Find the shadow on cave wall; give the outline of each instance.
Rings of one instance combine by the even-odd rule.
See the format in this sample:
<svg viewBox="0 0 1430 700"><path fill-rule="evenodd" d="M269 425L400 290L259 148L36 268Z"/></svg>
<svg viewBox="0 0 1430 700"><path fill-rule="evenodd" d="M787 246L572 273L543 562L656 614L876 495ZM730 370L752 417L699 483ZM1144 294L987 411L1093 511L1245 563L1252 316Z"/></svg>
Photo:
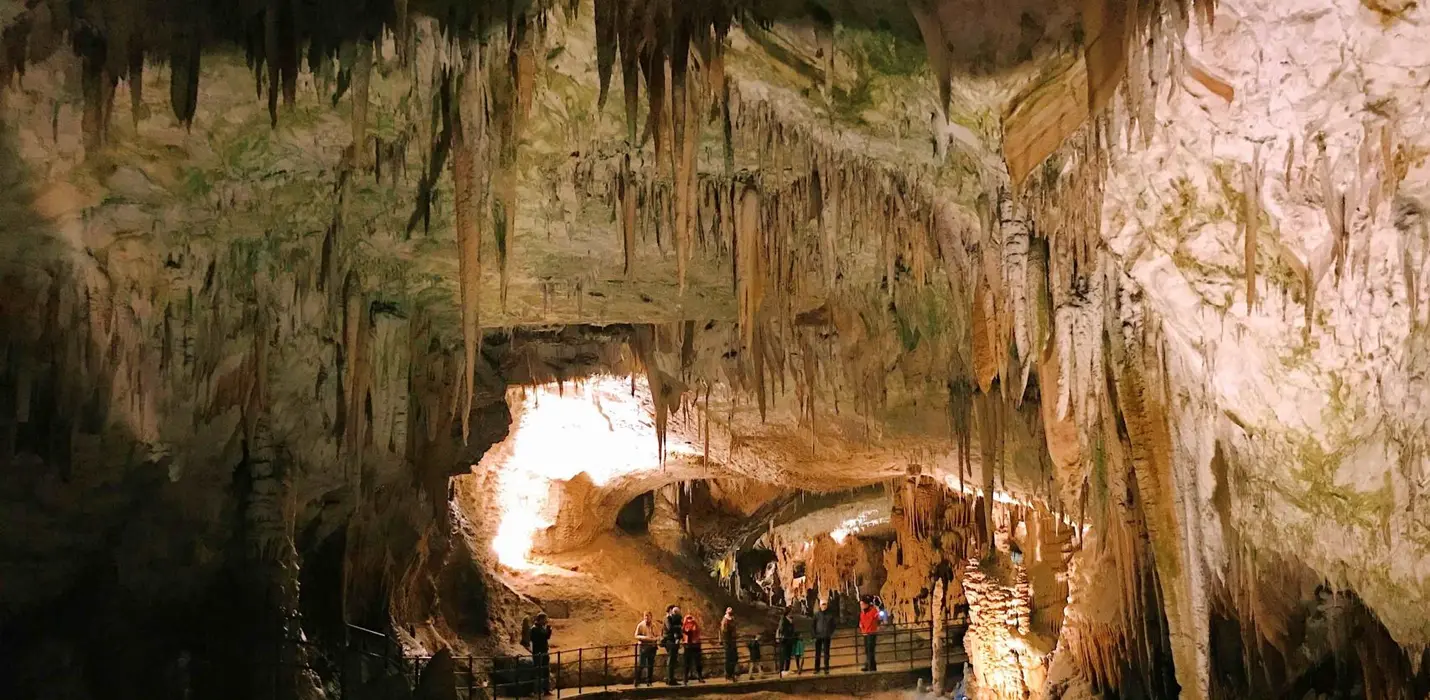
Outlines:
<svg viewBox="0 0 1430 700"><path fill-rule="evenodd" d="M173 365L192 362L189 346L171 346L167 319L163 338L128 338L138 357L122 357L121 329L128 300L118 290L109 304L106 252L84 248L71 228L83 223L43 216L11 124L0 127L0 320L0 535L0 697L111 698L254 698L292 695L296 683L331 684L347 621L384 629L405 614L420 621L447 610L459 634L480 635L486 631L483 577L469 553L451 557L446 480L478 460L490 445L504 438L510 421L499 371L487 365L483 398L474 408L472 437L464 446L459 422L446 416L395 456L372 455L360 470L300 462L290 448L302 441L334 440L334 435L285 434L274 429L239 401L220 410L184 412L207 387L189 385ZM222 346L259 348L250 334ZM133 367L154 359L159 371L145 376ZM256 300L223 300L253 313ZM442 575L449 561L458 562L454 574ZM289 640L310 639L302 649Z"/></svg>

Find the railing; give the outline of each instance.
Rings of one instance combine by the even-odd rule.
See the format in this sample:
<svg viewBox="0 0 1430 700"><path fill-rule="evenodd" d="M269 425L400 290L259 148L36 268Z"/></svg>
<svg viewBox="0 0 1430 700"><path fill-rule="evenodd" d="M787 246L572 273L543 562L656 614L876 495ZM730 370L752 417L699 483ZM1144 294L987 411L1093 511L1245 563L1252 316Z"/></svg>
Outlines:
<svg viewBox="0 0 1430 700"><path fill-rule="evenodd" d="M702 682L698 679L720 680L727 677L727 649L717 640L699 645L679 645L674 654L668 647L646 647L630 644L561 649L548 654L507 657L460 657L455 660L455 680L459 696L472 700L505 697L538 697L548 692L558 698L638 684ZM829 640L828 661L818 655L824 645L803 631L799 641L743 637L734 650L734 682L739 683L824 673L851 673L863 670L915 670L933 665L932 622L887 624L871 638L849 629L839 631ZM960 650L967 623L961 620L947 623L944 664L949 663ZM411 681L418 682L428 657L411 659ZM870 669L867 649L873 643L875 668Z"/></svg>
<svg viewBox="0 0 1430 700"><path fill-rule="evenodd" d="M395 676L413 678L411 661L404 658L401 648L393 639L382 633L354 625L347 624L348 640L339 675L341 697L345 698L363 683L380 676Z"/></svg>

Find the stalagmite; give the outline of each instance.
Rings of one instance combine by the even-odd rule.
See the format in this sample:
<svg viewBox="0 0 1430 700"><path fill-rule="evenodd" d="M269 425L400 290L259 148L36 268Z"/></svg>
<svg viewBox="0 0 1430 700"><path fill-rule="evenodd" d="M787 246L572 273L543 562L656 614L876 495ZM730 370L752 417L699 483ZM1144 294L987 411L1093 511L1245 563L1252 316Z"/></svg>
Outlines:
<svg viewBox="0 0 1430 700"><path fill-rule="evenodd" d="M945 678L947 666L946 659L948 658L945 646L947 635L947 623L945 607L945 581L939 577L933 586L931 615L933 631L932 648L932 666L931 691L936 695L942 695L946 685Z"/></svg>

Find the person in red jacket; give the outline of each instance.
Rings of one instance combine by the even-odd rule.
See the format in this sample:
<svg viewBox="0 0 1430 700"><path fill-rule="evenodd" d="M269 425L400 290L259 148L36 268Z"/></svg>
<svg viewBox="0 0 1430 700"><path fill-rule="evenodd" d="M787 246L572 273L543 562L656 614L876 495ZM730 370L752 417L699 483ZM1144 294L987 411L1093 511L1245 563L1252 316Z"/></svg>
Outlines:
<svg viewBox="0 0 1430 700"><path fill-rule="evenodd" d="M862 598L860 602L859 631L863 637L866 662L862 670L868 672L877 671L877 639L880 622L880 613L867 596Z"/></svg>
<svg viewBox="0 0 1430 700"><path fill-rule="evenodd" d="M703 674L703 654L700 625L697 619L692 613L684 618L682 629L685 648L684 667L684 679L687 684L691 681L692 675L701 683L705 682Z"/></svg>

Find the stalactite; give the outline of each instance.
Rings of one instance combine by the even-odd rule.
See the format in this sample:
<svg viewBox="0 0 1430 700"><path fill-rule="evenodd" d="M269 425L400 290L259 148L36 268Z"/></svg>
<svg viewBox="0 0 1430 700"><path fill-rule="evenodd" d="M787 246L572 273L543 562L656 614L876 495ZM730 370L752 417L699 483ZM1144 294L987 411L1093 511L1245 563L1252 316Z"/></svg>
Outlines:
<svg viewBox="0 0 1430 700"><path fill-rule="evenodd" d="M1256 306L1257 242L1262 208L1260 187L1263 176L1259 144L1254 149L1253 161L1249 169L1243 171L1243 197L1242 210L1244 241L1244 266L1248 313Z"/></svg>
<svg viewBox="0 0 1430 700"><path fill-rule="evenodd" d="M599 82L598 111L603 110L608 96L610 80L615 62L620 27L622 3L618 0L594 0L594 20L596 36L597 61Z"/></svg>
<svg viewBox="0 0 1430 700"><path fill-rule="evenodd" d="M493 101L491 112L497 127L497 160L495 167L496 202L499 206L493 228L498 256L501 305L505 308L509 284L509 262L512 240L516 234L519 208L517 197L517 165L524 128L533 102L536 66L534 37L537 33L530 29L525 14L509 20L507 32L507 58L505 70L489 71Z"/></svg>
<svg viewBox="0 0 1430 700"><path fill-rule="evenodd" d="M143 91L144 48L137 40L129 46L126 77L130 92L131 104L131 116L135 128L146 114L144 102Z"/></svg>
<svg viewBox="0 0 1430 700"><path fill-rule="evenodd" d="M635 245L637 222L637 194L631 162L631 155L628 151L622 158L622 169L617 184L618 199L621 219L621 230L624 262L623 273L628 280L634 273L633 266L635 254Z"/></svg>
<svg viewBox="0 0 1430 700"><path fill-rule="evenodd" d="M1019 373L1026 378L1026 369L1030 367L1034 358L1030 301L1028 291L1028 262L1030 239L1028 223L1016 210L1016 204L1011 194L1005 189L1001 189L998 195L998 211L1003 237L1002 260L1003 284L1007 301L1011 308L1011 322L1015 348L1023 371ZM1021 401L1021 383L1017 397Z"/></svg>
<svg viewBox="0 0 1430 700"><path fill-rule="evenodd" d="M452 120L452 173L454 192L459 271L459 292L464 344L463 393L461 417L463 441L469 437L477 355L481 341L480 314L480 293L481 271L480 241L488 198L478 180L477 164L484 161L489 145L488 126L486 58L480 48L473 48L468 53L460 100Z"/></svg>
<svg viewBox="0 0 1430 700"><path fill-rule="evenodd" d="M645 19L641 13L646 4L639 2L624 2L619 4L621 11L617 33L623 83L623 93L625 106L628 148L637 148L637 117L639 106L640 64L640 55L639 42Z"/></svg>
<svg viewBox="0 0 1430 700"><path fill-rule="evenodd" d="M948 41L944 34L939 15L937 3L930 3L925 0L913 0L907 3L920 31L927 54L928 62L934 73L938 88L941 114L945 120L948 116L950 104L953 62Z"/></svg>
<svg viewBox="0 0 1430 700"><path fill-rule="evenodd" d="M741 192L735 219L735 247L737 252L735 266L737 289L738 318L742 336L742 351L752 351L755 347L755 335L764 294L765 264L766 259L761 210L761 195L754 186L746 185ZM762 353L756 350L755 360L762 363Z"/></svg>
<svg viewBox="0 0 1430 700"><path fill-rule="evenodd" d="M431 210L438 180L446 167L446 163L453 141L453 85L454 77L449 67L440 69L431 111L433 125L428 162L418 184L416 203L407 223L405 235L409 238L420 222L426 232L430 226Z"/></svg>
<svg viewBox="0 0 1430 700"><path fill-rule="evenodd" d="M272 127L276 128L278 121L278 101L280 78L279 39L279 29L282 0L267 0L265 7L263 24L264 60L267 70L267 103Z"/></svg>
<svg viewBox="0 0 1430 700"><path fill-rule="evenodd" d="M84 137L84 145L87 151L98 150L108 141L109 120L118 76L111 73L105 60L103 39L88 32L79 32L75 38L76 48L81 56L81 90L83 97L82 130Z"/></svg>
<svg viewBox="0 0 1430 700"><path fill-rule="evenodd" d="M340 421L341 443L356 465L360 463L358 457L363 445L362 437L364 428L363 408L365 396L364 368L365 302L360 279L356 271L350 270L345 277L342 289L343 370L342 393L345 420Z"/></svg>
<svg viewBox="0 0 1430 700"><path fill-rule="evenodd" d="M367 160L367 115L369 104L369 88L373 57L373 48L371 42L363 41L357 45L355 64L353 68L353 103L351 120L352 126L352 156L354 165L359 168L365 167Z"/></svg>
<svg viewBox="0 0 1430 700"><path fill-rule="evenodd" d="M1193 612L1192 590L1196 583L1196 573L1188 570L1181 544L1186 539L1185 526L1175 514L1177 480L1171 465L1171 434L1161 376L1162 369L1160 328L1143 321L1139 291L1130 285L1122 287L1117 297L1122 310L1121 333L1110 342L1116 400L1126 436L1129 469L1150 540L1178 683L1201 698L1208 694L1206 651L1194 641L1205 638L1207 621Z"/></svg>
<svg viewBox="0 0 1430 700"><path fill-rule="evenodd" d="M981 527L987 538L981 544L985 554L992 552L993 544L993 507L995 487L995 477L1002 460L1003 449L1001 412L1002 399L985 391L977 394L974 404L980 431L982 507Z"/></svg>
<svg viewBox="0 0 1430 700"><path fill-rule="evenodd" d="M688 80L688 67L693 19L687 14L693 10L681 4L676 11L682 15L677 21L674 43L671 50L672 112L674 143L673 161L675 221L674 233L677 262L677 282L680 293L684 294L693 233L696 147L700 139L700 95L699 84Z"/></svg>
<svg viewBox="0 0 1430 700"><path fill-rule="evenodd" d="M392 28L396 46L396 52L400 64L406 68L412 61L411 29L409 15L409 0L393 0L394 24Z"/></svg>
<svg viewBox="0 0 1430 700"><path fill-rule="evenodd" d="M1347 223L1346 197L1335 181L1331 162L1322 145L1321 164L1322 202L1332 233L1332 260L1337 281L1342 280L1349 243Z"/></svg>

